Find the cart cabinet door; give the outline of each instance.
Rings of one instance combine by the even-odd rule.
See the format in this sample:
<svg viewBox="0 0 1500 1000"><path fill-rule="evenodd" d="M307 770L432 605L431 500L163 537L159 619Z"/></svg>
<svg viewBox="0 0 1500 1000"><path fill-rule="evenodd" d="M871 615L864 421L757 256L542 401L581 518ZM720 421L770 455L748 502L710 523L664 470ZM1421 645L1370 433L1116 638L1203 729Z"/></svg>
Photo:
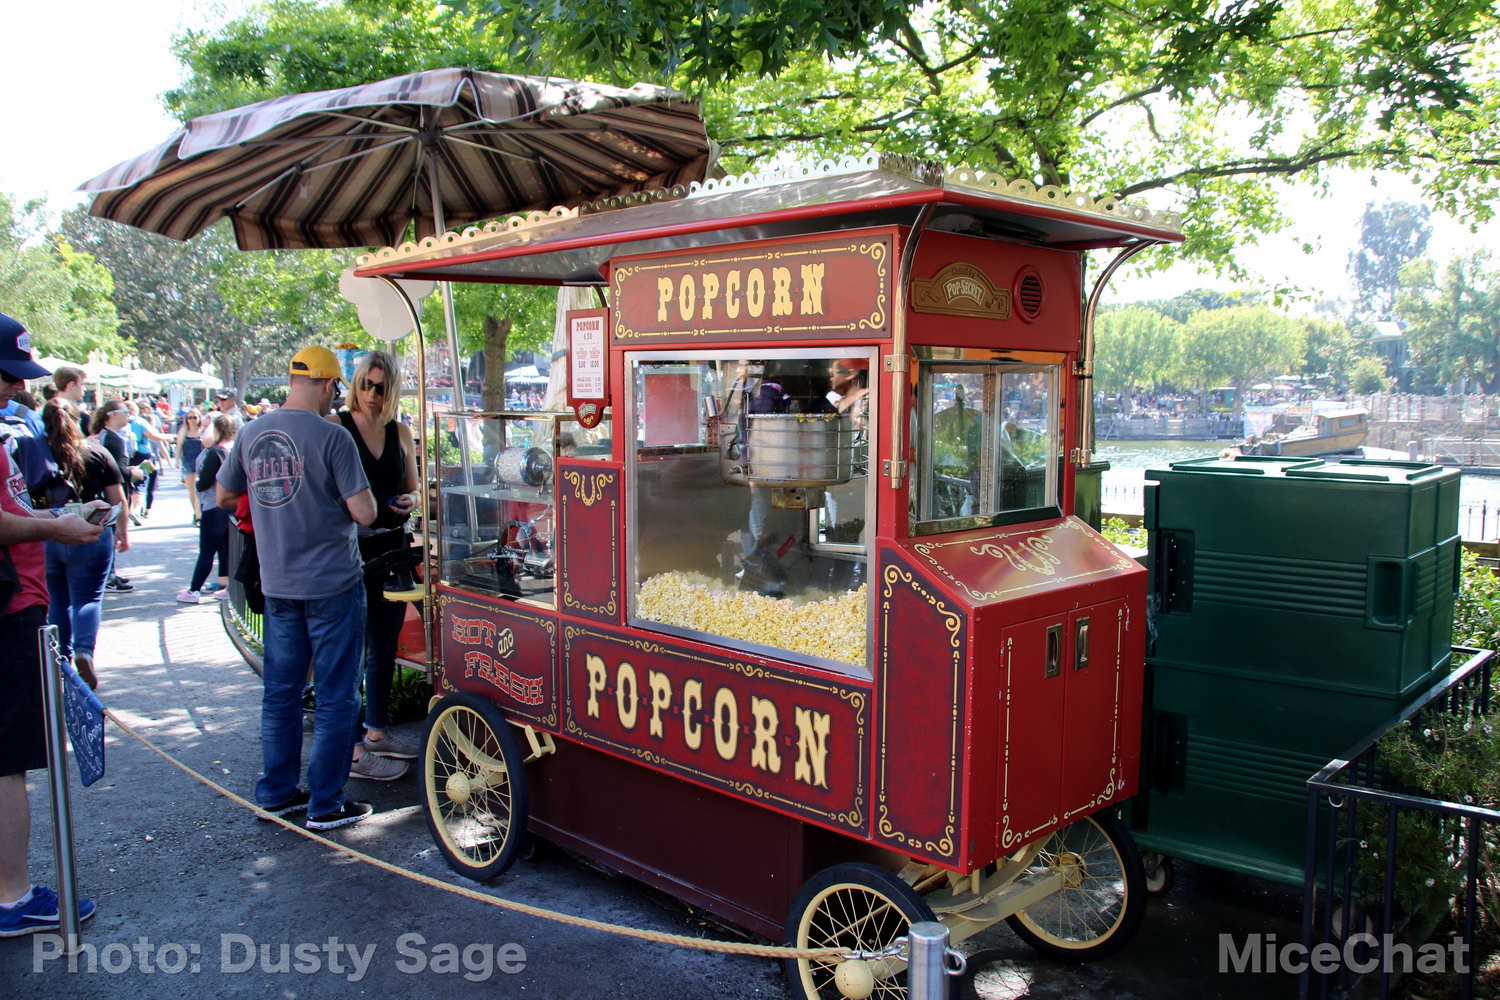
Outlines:
<svg viewBox="0 0 1500 1000"><path fill-rule="evenodd" d="M1124 598L1093 605L1070 613L1067 618L1067 650L1062 669L1066 692L1061 731L1061 805L1064 821L1093 810L1117 796L1126 778L1122 753L1128 720L1124 717L1129 691L1122 656L1128 619Z"/></svg>
<svg viewBox="0 0 1500 1000"><path fill-rule="evenodd" d="M999 727L996 843L1002 853L1012 850L1059 823L1059 790L1064 767L1060 755L1067 675L1068 619L1064 614L1025 622L1004 630L999 645Z"/></svg>

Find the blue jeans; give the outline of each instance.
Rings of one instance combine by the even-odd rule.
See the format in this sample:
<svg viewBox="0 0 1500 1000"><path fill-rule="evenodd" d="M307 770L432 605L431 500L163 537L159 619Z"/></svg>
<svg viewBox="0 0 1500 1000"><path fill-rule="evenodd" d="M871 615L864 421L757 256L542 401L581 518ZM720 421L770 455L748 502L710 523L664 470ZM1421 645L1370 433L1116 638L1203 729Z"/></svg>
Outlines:
<svg viewBox="0 0 1500 1000"><path fill-rule="evenodd" d="M261 726L263 773L256 782L255 797L260 806L276 806L292 798L301 774L302 728L301 698L310 661L317 694L314 734L307 767L308 811L315 816L336 812L343 806L343 789L349 774L351 759L348 737L359 714L358 682L363 658L366 614L364 585L361 581L339 595L317 600L293 600L267 596L264 620L263 693Z"/></svg>
<svg viewBox="0 0 1500 1000"><path fill-rule="evenodd" d="M79 545L67 545L48 541L45 546L46 577L49 596L48 622L58 627L60 648L64 656L83 654L93 658L100 626L103 594L112 564L114 531L107 527L95 541Z"/></svg>

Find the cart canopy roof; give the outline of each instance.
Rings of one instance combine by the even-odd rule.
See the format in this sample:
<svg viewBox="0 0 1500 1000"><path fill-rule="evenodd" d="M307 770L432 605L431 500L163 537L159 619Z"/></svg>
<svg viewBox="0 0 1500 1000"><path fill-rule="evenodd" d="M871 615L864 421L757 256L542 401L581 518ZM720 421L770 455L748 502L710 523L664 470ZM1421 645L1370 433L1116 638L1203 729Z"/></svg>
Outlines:
<svg viewBox="0 0 1500 1000"><path fill-rule="evenodd" d="M557 208L360 256L358 276L417 277L440 280L602 285L604 266L612 257L839 230L912 225L927 206L933 207L926 229L962 233L1073 251L1182 240L1175 217L1109 197L1097 199L968 169L948 168L908 158L873 155L810 168L728 178L604 201L577 209Z"/></svg>

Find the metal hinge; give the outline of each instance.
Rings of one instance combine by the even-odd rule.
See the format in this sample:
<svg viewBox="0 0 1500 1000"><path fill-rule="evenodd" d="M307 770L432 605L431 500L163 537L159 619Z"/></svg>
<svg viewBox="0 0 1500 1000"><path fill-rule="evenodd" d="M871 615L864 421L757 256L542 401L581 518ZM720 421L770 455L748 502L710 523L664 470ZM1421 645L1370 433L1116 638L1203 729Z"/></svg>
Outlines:
<svg viewBox="0 0 1500 1000"><path fill-rule="evenodd" d="M894 462L894 472L892 460L882 460L882 476L889 477L903 478L906 476L909 463L903 460Z"/></svg>
<svg viewBox="0 0 1500 1000"><path fill-rule="evenodd" d="M905 354L890 354L883 357L883 370L888 373L906 373L910 371L910 357Z"/></svg>

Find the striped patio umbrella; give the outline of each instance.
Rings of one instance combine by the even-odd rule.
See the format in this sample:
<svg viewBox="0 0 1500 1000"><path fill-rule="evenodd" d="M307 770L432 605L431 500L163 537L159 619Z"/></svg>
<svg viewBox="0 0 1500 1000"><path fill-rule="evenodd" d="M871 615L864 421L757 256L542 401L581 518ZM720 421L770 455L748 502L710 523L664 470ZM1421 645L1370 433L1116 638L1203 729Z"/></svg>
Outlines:
<svg viewBox="0 0 1500 1000"><path fill-rule="evenodd" d="M161 145L82 184L80 190L96 193L89 213L185 241L228 215L242 250L395 245L414 221L418 237L509 213L578 204L612 194L701 180L713 156L698 107L673 90L641 84L628 89L556 78L521 76L445 68L349 88L281 97L195 119Z"/></svg>

